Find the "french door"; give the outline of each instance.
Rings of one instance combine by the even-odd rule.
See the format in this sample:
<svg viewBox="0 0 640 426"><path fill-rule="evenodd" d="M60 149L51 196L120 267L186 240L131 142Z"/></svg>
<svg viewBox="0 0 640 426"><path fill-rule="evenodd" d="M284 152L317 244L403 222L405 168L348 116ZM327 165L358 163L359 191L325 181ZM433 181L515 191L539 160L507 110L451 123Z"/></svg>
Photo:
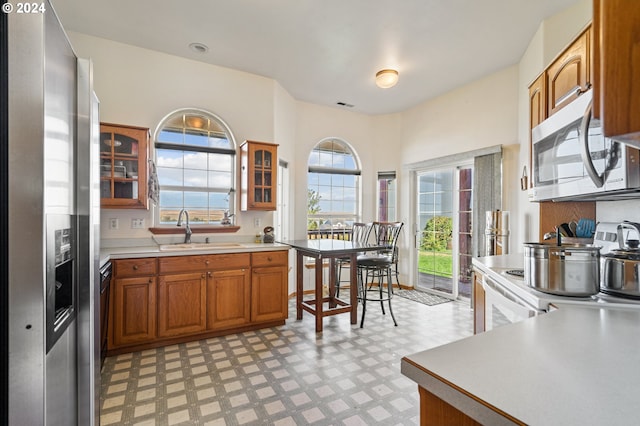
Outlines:
<svg viewBox="0 0 640 426"><path fill-rule="evenodd" d="M440 169L416 171L415 178L416 233L415 245L416 255L416 289L431 292L450 298L471 297L472 224L473 168L471 164L462 164L457 166Z"/></svg>

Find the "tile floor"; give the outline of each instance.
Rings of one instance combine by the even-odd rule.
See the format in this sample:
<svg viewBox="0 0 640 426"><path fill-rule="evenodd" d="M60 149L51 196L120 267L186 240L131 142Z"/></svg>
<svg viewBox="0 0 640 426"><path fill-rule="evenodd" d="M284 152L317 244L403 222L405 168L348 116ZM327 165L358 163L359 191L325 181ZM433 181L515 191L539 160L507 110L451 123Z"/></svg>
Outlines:
<svg viewBox="0 0 640 426"><path fill-rule="evenodd" d="M363 330L349 323L349 315L341 315L325 318L324 331L316 335L312 316L304 312L302 321L295 320L295 305L290 301L290 315L286 325L107 358L103 367L101 393L101 425L108 425L350 425L419 425L418 394L416 384L400 373L400 361L403 356L472 335L472 313L467 300L428 306L398 297L393 299L394 314L400 326L394 327L389 315L383 316L378 306L370 305Z"/></svg>

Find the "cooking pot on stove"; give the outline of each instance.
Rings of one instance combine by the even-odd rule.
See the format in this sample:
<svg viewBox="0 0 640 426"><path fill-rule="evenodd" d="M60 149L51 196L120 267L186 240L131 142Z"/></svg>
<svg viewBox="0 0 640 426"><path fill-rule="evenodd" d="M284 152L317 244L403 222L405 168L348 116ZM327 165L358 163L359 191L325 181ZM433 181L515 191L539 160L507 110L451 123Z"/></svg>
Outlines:
<svg viewBox="0 0 640 426"><path fill-rule="evenodd" d="M591 296L598 293L600 289L600 247L582 244L569 244L555 245L540 243L524 243L524 273L525 283L536 290L555 295L581 297Z"/></svg>
<svg viewBox="0 0 640 426"><path fill-rule="evenodd" d="M602 291L609 294L625 297L640 298L640 248L638 248L638 240L629 238L625 239L624 232L625 229L634 230L640 237L640 224L626 221L617 226L619 249L615 249L608 253L602 255L602 277L600 285Z"/></svg>

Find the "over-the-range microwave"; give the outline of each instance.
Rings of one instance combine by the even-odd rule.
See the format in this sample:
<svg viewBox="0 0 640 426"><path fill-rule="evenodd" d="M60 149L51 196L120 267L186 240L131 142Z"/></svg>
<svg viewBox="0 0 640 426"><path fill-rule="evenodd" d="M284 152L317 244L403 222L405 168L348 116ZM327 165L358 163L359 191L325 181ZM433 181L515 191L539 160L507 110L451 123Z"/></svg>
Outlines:
<svg viewBox="0 0 640 426"><path fill-rule="evenodd" d="M599 120L591 118L592 90L589 90L553 115L532 129L533 187L529 191L529 201L566 200L614 200L628 198L640 198L640 150L603 136Z"/></svg>

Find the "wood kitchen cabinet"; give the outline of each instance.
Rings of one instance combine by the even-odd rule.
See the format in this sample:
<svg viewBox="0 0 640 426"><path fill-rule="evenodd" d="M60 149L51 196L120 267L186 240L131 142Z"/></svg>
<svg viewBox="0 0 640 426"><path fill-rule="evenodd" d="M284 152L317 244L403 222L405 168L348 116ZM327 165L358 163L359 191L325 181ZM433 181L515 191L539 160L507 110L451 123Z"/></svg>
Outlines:
<svg viewBox="0 0 640 426"><path fill-rule="evenodd" d="M112 287L112 301L109 313L109 355L201 339L270 326L282 325L288 316L288 251L266 251L262 252L225 253L215 254L164 256L158 258L122 259L114 261L114 279Z"/></svg>
<svg viewBox="0 0 640 426"><path fill-rule="evenodd" d="M110 345L110 349L125 345L138 344L153 341L156 337L157 320L156 315L156 258L143 258L141 259L114 260L114 277L112 285L111 322L114 327L109 327L112 331Z"/></svg>
<svg viewBox="0 0 640 426"><path fill-rule="evenodd" d="M590 28L588 27L552 62L546 70L547 109L549 117L576 98L591 87L590 74L591 57L590 48Z"/></svg>
<svg viewBox="0 0 640 426"><path fill-rule="evenodd" d="M529 87L529 117L530 129L532 129L547 118L546 74L542 73ZM531 177L528 181L529 188L533 187L533 154L532 147L531 132L529 132L529 176Z"/></svg>
<svg viewBox="0 0 640 426"><path fill-rule="evenodd" d="M287 286L281 284L287 282L288 265L288 253L283 251L276 252L261 252L252 254L251 311L251 317L252 321L260 321L283 320L288 317L288 303Z"/></svg>
<svg viewBox="0 0 640 426"><path fill-rule="evenodd" d="M100 128L100 187L101 207L107 208L148 209L147 185L147 169L149 137L149 129L147 128L105 123L101 123Z"/></svg>
<svg viewBox="0 0 640 426"><path fill-rule="evenodd" d="M182 274L160 275L158 281L158 337L169 337L197 333L206 330L206 272L195 272Z"/></svg>
<svg viewBox="0 0 640 426"><path fill-rule="evenodd" d="M176 282L183 288L184 298L174 299L166 305L162 305L162 290L158 309L160 329L159 336L166 337L201 332L207 330L216 330L248 324L251 320L249 308L250 298L250 253L245 253L166 257L159 260L160 282ZM174 319L174 326L161 335L164 317Z"/></svg>
<svg viewBox="0 0 640 426"><path fill-rule="evenodd" d="M249 324L251 320L250 302L251 294L251 271L247 264L247 268L212 272L208 280L207 289L208 298L207 311L207 329L212 330L219 330Z"/></svg>
<svg viewBox="0 0 640 426"><path fill-rule="evenodd" d="M600 116L605 136L631 143L636 146L640 146L640 78L638 77L640 66L640 2L625 0L593 0L595 38L599 56L594 58L594 63L596 78L594 82L594 96L595 114Z"/></svg>
<svg viewBox="0 0 640 426"><path fill-rule="evenodd" d="M250 267L251 257L249 253L214 254L211 258L213 265L208 272L207 285L207 330L223 330L247 325L251 323L250 310L250 289L251 281L250 277L251 271Z"/></svg>
<svg viewBox="0 0 640 426"><path fill-rule="evenodd" d="M529 87L529 94L530 128L532 129L547 118L546 84L546 76L543 72Z"/></svg>
<svg viewBox="0 0 640 426"><path fill-rule="evenodd" d="M241 154L241 211L253 210L276 211L277 163L278 159L277 154L277 145L271 143L251 141L246 141L240 146Z"/></svg>
<svg viewBox="0 0 640 426"><path fill-rule="evenodd" d="M481 426L483 425L427 390L419 385L420 405L420 426L445 426L449 425L464 426Z"/></svg>

